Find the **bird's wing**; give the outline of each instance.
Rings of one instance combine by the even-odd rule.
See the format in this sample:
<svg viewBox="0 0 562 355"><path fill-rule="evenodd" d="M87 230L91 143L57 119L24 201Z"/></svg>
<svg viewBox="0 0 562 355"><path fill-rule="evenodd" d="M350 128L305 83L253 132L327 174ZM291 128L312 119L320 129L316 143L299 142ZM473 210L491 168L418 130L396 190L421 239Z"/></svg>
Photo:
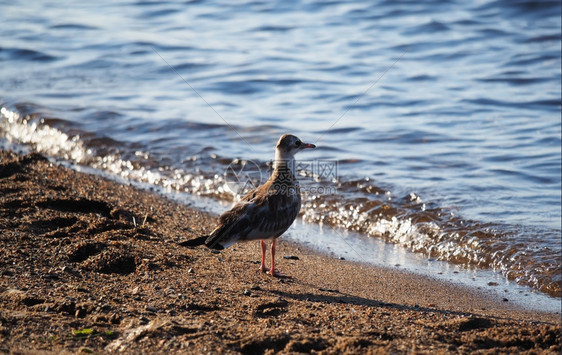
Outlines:
<svg viewBox="0 0 562 355"><path fill-rule="evenodd" d="M230 210L222 214L219 218L219 224L204 244L214 249L219 245L225 248L239 241L273 238L277 237L290 227L300 210L300 195L296 193L288 193L284 191L278 192L269 180L267 183L249 192Z"/></svg>
<svg viewBox="0 0 562 355"><path fill-rule="evenodd" d="M273 195L255 214L259 226L257 229L258 232L264 234L269 234L269 237L277 237L289 228L299 213L301 203L300 196L292 195Z"/></svg>
<svg viewBox="0 0 562 355"><path fill-rule="evenodd" d="M255 225L253 218L256 209L260 209L264 201L260 197L260 190L266 185L262 185L247 194L230 210L222 214L219 218L219 224L211 234L205 243L208 247L215 248L219 245L225 248L233 244L239 240L245 240L247 235L251 232Z"/></svg>

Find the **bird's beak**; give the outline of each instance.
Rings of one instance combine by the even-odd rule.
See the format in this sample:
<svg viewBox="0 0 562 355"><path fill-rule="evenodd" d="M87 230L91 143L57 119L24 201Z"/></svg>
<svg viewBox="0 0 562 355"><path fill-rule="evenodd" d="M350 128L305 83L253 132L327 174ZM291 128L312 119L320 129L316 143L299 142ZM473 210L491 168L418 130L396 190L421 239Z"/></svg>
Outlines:
<svg viewBox="0 0 562 355"><path fill-rule="evenodd" d="M313 144L309 143L304 143L304 141L301 145L302 150L303 149L310 148L315 148L317 147Z"/></svg>

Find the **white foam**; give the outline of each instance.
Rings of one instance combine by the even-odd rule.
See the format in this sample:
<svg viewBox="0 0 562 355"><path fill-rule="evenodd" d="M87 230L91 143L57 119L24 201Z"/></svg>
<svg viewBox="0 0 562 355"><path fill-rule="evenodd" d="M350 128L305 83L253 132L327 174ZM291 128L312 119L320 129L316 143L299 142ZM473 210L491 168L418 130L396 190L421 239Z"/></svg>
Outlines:
<svg viewBox="0 0 562 355"><path fill-rule="evenodd" d="M31 145L36 151L79 163L85 163L88 159L92 157L92 152L83 146L79 136L70 137L66 134L54 128L34 122L28 122L27 119L20 117L19 112L11 111L4 107L0 108L0 118L0 130L4 138L10 143Z"/></svg>
<svg viewBox="0 0 562 355"><path fill-rule="evenodd" d="M0 135L6 143L6 147L18 145L30 146L33 150L74 165L86 166L116 175L126 180L141 182L163 187L167 189L188 192L199 195L210 196L215 196L217 192L216 186L226 184L217 176L210 178L189 174L182 174L180 170L168 171L162 168L155 170L148 169L122 157L118 154L107 154L103 156L96 155L95 151L86 147L78 135L71 137L58 129L38 122L32 122L28 117L22 117L18 112L2 107L0 111ZM136 151L134 156L147 157L149 153ZM225 189L218 188L219 193L226 193Z"/></svg>

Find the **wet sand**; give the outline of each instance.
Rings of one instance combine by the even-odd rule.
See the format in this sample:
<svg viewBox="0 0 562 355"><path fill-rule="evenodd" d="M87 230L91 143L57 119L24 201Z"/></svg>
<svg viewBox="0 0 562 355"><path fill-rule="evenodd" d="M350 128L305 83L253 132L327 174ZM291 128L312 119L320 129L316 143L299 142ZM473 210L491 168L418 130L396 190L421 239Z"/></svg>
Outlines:
<svg viewBox="0 0 562 355"><path fill-rule="evenodd" d="M213 352L253 354L309 352L328 353L377 353L400 352L439 353L459 352L508 353L559 353L561 349L560 314L528 311L488 297L472 290L409 273L330 258L279 239L277 265L281 272L293 276L289 279L277 279L257 272L260 256L258 243L239 244L216 255L205 248L184 248L181 241L210 232L217 218L152 193L60 167L37 154L20 155L0 150L0 353L45 352L181 352L204 353Z"/></svg>

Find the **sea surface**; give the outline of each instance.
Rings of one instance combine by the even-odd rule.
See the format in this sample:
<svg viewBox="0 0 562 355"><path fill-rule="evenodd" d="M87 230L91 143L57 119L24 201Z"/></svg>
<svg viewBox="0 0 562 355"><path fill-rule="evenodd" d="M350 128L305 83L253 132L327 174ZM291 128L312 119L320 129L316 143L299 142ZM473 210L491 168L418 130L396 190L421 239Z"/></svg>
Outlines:
<svg viewBox="0 0 562 355"><path fill-rule="evenodd" d="M304 196L301 221L338 232L344 230L403 247L421 257L464 267L487 270L550 296L561 297L561 1L208 1L0 1L0 147L37 150L61 162L89 168L157 188L234 202L246 187L267 180L277 138L288 131L319 147L297 155Z"/></svg>

